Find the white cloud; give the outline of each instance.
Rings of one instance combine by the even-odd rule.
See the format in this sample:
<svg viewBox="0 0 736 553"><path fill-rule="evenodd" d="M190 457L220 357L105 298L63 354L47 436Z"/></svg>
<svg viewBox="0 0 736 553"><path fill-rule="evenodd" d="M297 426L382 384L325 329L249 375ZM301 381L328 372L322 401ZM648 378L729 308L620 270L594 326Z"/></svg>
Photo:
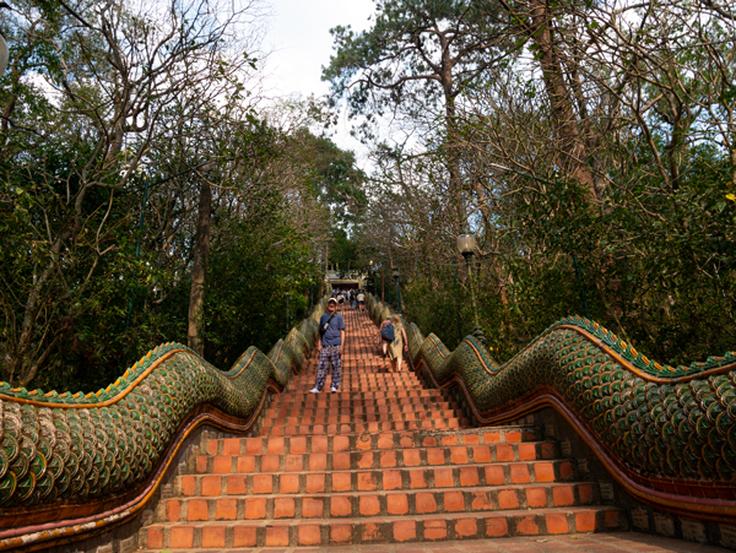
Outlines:
<svg viewBox="0 0 736 553"><path fill-rule="evenodd" d="M327 93L329 89L328 83L321 81L322 66L327 65L333 52L333 42L329 30L337 25L350 26L357 31L368 28L371 23L369 19L374 12L373 0L272 0L266 5L267 13L262 48L268 53L263 65L263 94L271 98L319 96ZM367 153L364 147L349 135L349 123L342 116L333 139L340 147L355 151L361 164L365 165Z"/></svg>
<svg viewBox="0 0 736 553"><path fill-rule="evenodd" d="M369 24L369 18L373 11L373 2L369 0L271 0L271 15L267 17L266 32L263 43L264 50L270 53L266 61L265 93L282 96L295 94L306 95L327 93L327 84L321 81L321 67L329 62L332 51L332 38L328 30L338 25L350 25L357 30L365 29Z"/></svg>

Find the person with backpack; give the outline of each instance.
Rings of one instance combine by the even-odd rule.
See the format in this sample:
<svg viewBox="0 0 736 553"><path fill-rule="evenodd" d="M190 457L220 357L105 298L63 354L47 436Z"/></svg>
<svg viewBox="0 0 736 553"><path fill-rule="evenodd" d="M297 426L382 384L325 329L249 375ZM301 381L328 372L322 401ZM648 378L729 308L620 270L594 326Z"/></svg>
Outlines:
<svg viewBox="0 0 736 553"><path fill-rule="evenodd" d="M384 360L388 356L391 361L393 370L398 372L402 370L403 364L403 355L404 351L408 346L408 341L407 336L399 315L395 315L383 321L380 326L380 335Z"/></svg>
<svg viewBox="0 0 736 553"><path fill-rule="evenodd" d="M321 317L319 323L319 338L317 348L319 352L319 358L315 385L309 392L314 393L320 393L325 383L328 365L332 366L331 392L338 392L341 378L341 354L345 340L345 323L342 316L337 311L338 301L331 297L327 304L327 311Z"/></svg>

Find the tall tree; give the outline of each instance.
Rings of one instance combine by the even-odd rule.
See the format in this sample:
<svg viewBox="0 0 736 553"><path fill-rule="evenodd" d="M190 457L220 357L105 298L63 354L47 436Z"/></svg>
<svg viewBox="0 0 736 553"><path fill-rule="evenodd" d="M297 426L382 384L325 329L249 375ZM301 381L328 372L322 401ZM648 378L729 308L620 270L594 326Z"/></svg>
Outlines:
<svg viewBox="0 0 736 553"><path fill-rule="evenodd" d="M598 2L503 0L503 21L494 20L494 28L506 34L494 43L505 51L504 65L493 66L459 93L455 106L460 167L469 219L481 235L483 255L478 264L483 325L508 354L559 316L575 311L594 317L663 359L676 359L685 343L689 352L717 351L733 340L732 330L704 328L702 323L717 311L730 322L736 315L732 307L734 258L727 248L734 236L736 194L733 187L734 42L736 17L730 4L721 1L622 3L615 0ZM436 254L449 241L437 205L450 199L434 182L441 173L413 139L377 150L378 167L366 243L379 248L384 258L399 259L411 299L418 303L415 313L452 334L451 316L443 308L448 289L455 290L451 270L441 271L448 259ZM427 130L425 113L411 113L407 106L420 105L429 113L433 104L391 104L391 95L368 80L361 65L346 73L346 95L369 106L400 106L402 128ZM407 66L386 64L382 77L389 83ZM366 56L385 52L382 44L355 53Z"/></svg>
<svg viewBox="0 0 736 553"><path fill-rule="evenodd" d="M389 111L400 111L418 120L435 113L439 120L428 123L430 128L438 124L441 129L443 158L447 169L450 226L456 235L465 228L467 215L464 197L466 185L462 176L458 138L457 103L460 95L505 55L499 48L500 37L492 3L475 0L456 0L439 2L431 0L406 0L398 1L376 0L376 20L369 30L356 34L348 27L337 27L332 30L337 51L323 73L323 78L332 82L334 98L346 97L353 113L367 113L368 121Z"/></svg>
<svg viewBox="0 0 736 553"><path fill-rule="evenodd" d="M551 119L555 132L560 156L559 165L569 177L576 181L586 190L588 202L593 206L600 201L602 193L600 179L596 179L590 165L590 151L583 128L586 126L584 105L577 105L584 110L579 112L574 104L575 92L573 88L575 80L581 69L575 57L564 57L561 52L561 36L554 22L558 16L555 12L559 7L544 0L523 0L516 2L505 0L499 0L522 36L530 42L530 48L538 61L551 107Z"/></svg>
<svg viewBox="0 0 736 553"><path fill-rule="evenodd" d="M23 385L34 379L82 312L82 299L104 261L120 249L116 227L126 216L125 206L116 201L125 196L151 147L152 140L164 130L160 122L165 107L185 91L214 78L222 68L218 56L239 13L224 16L206 1L173 2L158 14L131 12L123 1L66 0L57 4L19 1L12 20L14 36L27 36L29 41L8 77L14 86L0 94L4 133L2 165L7 206L24 206L24 211L12 211L34 246L30 251L30 262L17 258L5 258L13 263L7 270L12 276L3 289L3 307L6 320L0 346L5 363L4 380Z"/></svg>

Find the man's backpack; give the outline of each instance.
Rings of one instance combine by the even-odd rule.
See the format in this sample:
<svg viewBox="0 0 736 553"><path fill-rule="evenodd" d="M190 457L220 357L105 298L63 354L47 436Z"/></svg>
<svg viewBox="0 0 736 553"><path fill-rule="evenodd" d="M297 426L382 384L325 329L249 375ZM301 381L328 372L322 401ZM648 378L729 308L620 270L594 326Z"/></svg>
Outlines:
<svg viewBox="0 0 736 553"><path fill-rule="evenodd" d="M381 332L381 338L385 341L389 342L393 342L395 338L395 332L394 327L392 323L387 323L382 327Z"/></svg>

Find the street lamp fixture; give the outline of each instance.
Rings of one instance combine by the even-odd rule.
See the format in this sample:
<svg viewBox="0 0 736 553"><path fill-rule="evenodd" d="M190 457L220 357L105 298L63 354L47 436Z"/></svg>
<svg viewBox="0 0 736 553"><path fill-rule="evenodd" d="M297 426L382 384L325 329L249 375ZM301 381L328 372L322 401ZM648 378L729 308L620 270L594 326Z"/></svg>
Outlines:
<svg viewBox="0 0 736 553"><path fill-rule="evenodd" d="M486 344L486 338L480 326L476 296L475 292L474 273L471 266L472 257L478 252L477 242L473 234L460 234L456 240L456 245L457 251L464 257L468 278L474 321L474 329L472 333L481 343Z"/></svg>
<svg viewBox="0 0 736 553"><path fill-rule="evenodd" d="M456 246L458 251L464 258L466 262L475 254L478 249L476 240L474 235L470 234L462 234L457 237L456 242Z"/></svg>

